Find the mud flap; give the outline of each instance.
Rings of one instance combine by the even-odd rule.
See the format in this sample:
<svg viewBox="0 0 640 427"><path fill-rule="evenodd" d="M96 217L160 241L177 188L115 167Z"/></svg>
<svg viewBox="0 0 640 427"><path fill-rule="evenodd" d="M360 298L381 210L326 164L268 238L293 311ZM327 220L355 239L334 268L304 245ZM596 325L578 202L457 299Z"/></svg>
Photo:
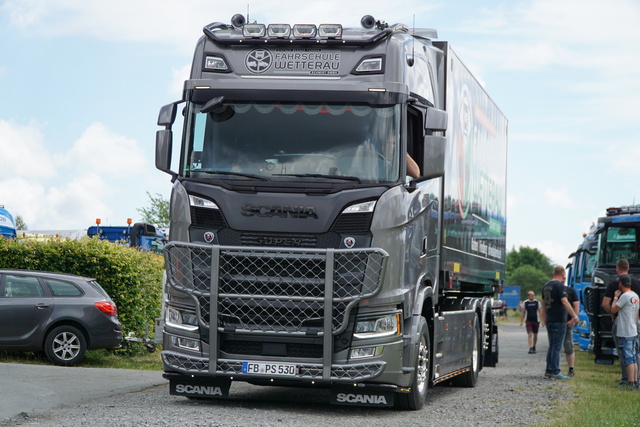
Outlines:
<svg viewBox="0 0 640 427"><path fill-rule="evenodd" d="M170 394L180 396L195 398L228 398L231 382L231 380L225 379L218 379L202 380L190 378L178 379L171 378L170 381Z"/></svg>
<svg viewBox="0 0 640 427"><path fill-rule="evenodd" d="M391 391L372 388L346 387L331 387L331 404L343 405L362 406L389 407L394 406L395 400L395 393Z"/></svg>

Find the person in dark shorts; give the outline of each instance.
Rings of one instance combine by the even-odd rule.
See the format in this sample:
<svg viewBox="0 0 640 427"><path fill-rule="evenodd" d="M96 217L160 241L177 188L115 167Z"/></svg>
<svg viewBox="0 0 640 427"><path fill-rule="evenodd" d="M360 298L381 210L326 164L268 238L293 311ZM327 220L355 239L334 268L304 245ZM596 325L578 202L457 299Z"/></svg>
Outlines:
<svg viewBox="0 0 640 427"><path fill-rule="evenodd" d="M605 312L612 313L612 303L615 296L615 291L619 290L619 277L623 275L628 275L630 267L629 260L622 258L616 262L616 273L618 277L608 283L604 295L603 300L601 305ZM619 357L618 359L620 363L621 375L619 382L623 384L627 384L627 372L624 359ZM631 283L630 289L640 296L640 283L636 278L629 276ZM614 339L615 347L618 348L617 325L615 319L616 316L612 314L613 319L612 334ZM640 353L636 355L640 358Z"/></svg>
<svg viewBox="0 0 640 427"><path fill-rule="evenodd" d="M520 326L522 327L524 322L526 322L526 329L528 336L529 354L535 354L536 350L537 338L540 325L544 326L544 313L542 309L542 304L535 297L535 293L532 291L528 291L528 299L523 302L522 305L520 320Z"/></svg>
<svg viewBox="0 0 640 427"><path fill-rule="evenodd" d="M571 319L568 314L567 322L567 328L564 341L564 350L568 367L568 376L572 378L575 374L574 369L575 358L573 338L573 327L571 323ZM579 313L580 308L580 304L578 296L574 288L566 286L567 298L573 309L576 314Z"/></svg>

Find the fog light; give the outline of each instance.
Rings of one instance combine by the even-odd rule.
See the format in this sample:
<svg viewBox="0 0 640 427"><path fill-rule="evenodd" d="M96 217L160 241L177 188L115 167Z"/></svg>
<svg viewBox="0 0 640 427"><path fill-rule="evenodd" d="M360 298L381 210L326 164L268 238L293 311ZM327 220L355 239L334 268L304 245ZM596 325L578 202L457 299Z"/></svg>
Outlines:
<svg viewBox="0 0 640 427"><path fill-rule="evenodd" d="M200 345L199 341L191 339L184 338L172 336L171 341L173 346L190 350L196 351L200 351Z"/></svg>
<svg viewBox="0 0 640 427"><path fill-rule="evenodd" d="M377 356L381 355L383 351L383 346L378 346L376 347L369 347L355 348L351 349L350 356L351 359L357 359Z"/></svg>

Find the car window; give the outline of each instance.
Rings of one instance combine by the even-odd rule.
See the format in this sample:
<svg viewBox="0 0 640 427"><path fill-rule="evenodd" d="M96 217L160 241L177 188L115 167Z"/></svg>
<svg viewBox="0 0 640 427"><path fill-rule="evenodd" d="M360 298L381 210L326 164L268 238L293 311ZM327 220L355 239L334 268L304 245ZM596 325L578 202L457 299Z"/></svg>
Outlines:
<svg viewBox="0 0 640 427"><path fill-rule="evenodd" d="M110 296L108 294L101 286L97 281L93 280L90 280L86 282L90 285L98 292L102 295L108 298L110 298Z"/></svg>
<svg viewBox="0 0 640 427"><path fill-rule="evenodd" d="M33 277L13 275L5 275L4 288L1 296L8 298L39 297L44 295L43 289L37 278Z"/></svg>
<svg viewBox="0 0 640 427"><path fill-rule="evenodd" d="M78 288L75 284L68 282L51 279L47 279L46 281L51 289L53 296L79 296L83 295L82 290Z"/></svg>

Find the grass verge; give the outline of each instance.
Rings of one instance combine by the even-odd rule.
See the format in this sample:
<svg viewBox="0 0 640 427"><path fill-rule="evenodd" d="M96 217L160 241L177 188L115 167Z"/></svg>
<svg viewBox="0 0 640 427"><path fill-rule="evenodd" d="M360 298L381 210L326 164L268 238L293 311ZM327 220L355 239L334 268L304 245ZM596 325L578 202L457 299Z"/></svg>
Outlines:
<svg viewBox="0 0 640 427"><path fill-rule="evenodd" d="M577 351L576 355L575 368L576 376L569 380L569 385L573 393L573 398L564 402L557 406L551 415L555 420L544 425L551 427L600 426L611 426L622 427L640 425L640 391L619 390L617 381L620 377L620 368L617 361L612 365L602 365L594 363L594 356L586 352Z"/></svg>
<svg viewBox="0 0 640 427"><path fill-rule="evenodd" d="M142 344L133 344L123 349L115 350L110 350L104 349L87 351L83 360L76 366L83 367L125 369L162 371L162 365L160 353L161 348L157 348L155 352L149 353ZM0 351L0 363L16 363L29 364L52 365L48 358L43 353L25 352L14 352Z"/></svg>

